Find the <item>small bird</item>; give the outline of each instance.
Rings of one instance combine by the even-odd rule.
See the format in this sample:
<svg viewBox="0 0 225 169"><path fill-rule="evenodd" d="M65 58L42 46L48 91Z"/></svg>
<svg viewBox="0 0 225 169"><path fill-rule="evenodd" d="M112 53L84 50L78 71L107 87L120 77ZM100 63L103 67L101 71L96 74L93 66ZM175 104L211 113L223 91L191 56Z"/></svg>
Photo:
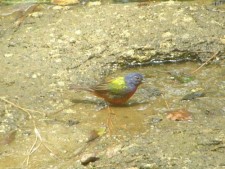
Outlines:
<svg viewBox="0 0 225 169"><path fill-rule="evenodd" d="M93 87L83 87L71 86L70 89L77 90L84 90L92 93L97 96L102 98L107 102L113 105L122 105L126 103L129 99L134 94L138 87L143 81L143 75L139 73L130 73L125 76L119 77L117 77L108 81Z"/></svg>

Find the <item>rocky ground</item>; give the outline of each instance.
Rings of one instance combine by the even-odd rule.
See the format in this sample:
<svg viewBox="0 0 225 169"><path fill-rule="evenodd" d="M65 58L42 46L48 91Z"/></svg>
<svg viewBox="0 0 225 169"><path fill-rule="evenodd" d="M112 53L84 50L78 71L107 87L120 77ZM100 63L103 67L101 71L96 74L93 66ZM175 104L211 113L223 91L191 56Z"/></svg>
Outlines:
<svg viewBox="0 0 225 169"><path fill-rule="evenodd" d="M1 59L0 66L0 92L1 100L0 105L1 131L2 135L12 131L17 131L15 143L11 147L5 143L0 153L2 164L6 168L19 168L25 155L32 145L35 135L33 131L34 125L25 112L17 109L15 105L6 103L5 99L25 107L47 113L43 116L36 113L33 118L39 123L38 128L45 131L44 135L62 150L60 160L56 160L44 149L28 162L31 168L86 168L79 162L82 158L86 159L89 154L96 163L87 166L91 168L182 168L217 168L224 167L224 144L225 140L223 127L224 119L224 81L225 35L225 10L217 9L212 6L202 6L192 3L170 2L144 3L114 4L91 6L61 6L31 5L14 8L1 6L0 35L0 55ZM215 117L213 121L209 122L209 117L202 120L198 118L198 123L178 123L174 125L165 121L154 123L155 117L148 118L149 126L137 134L126 133L122 132L112 137L108 135L103 137L96 142L88 144L83 143L86 137L84 133L88 127L77 127L71 128L65 127L67 119L62 119L56 116L52 123L46 116L54 117L51 113L61 109L70 103L68 87L71 83L90 85L121 69L126 71L132 67L141 66L148 66L154 63L164 63L188 61L205 62L215 54L210 62L222 68L217 72L220 80L215 80L214 92L218 89L218 99L211 102L219 105L217 109L220 115ZM86 121L89 115L85 111L90 112L94 107L80 104L72 110L81 114L77 119ZM77 152L71 153L68 147L73 140L75 149L84 148ZM202 102L200 107L210 106L210 102ZM70 110L66 110L63 118L71 115ZM157 116L156 121L162 119ZM139 97L147 94L143 93ZM51 136L50 131L54 131Z"/></svg>

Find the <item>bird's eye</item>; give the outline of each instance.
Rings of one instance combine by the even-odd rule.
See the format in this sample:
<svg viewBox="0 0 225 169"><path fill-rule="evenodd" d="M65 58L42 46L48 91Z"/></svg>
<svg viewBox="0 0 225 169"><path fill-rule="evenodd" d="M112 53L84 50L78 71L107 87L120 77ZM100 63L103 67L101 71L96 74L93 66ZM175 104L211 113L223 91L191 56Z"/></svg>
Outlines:
<svg viewBox="0 0 225 169"><path fill-rule="evenodd" d="M138 80L141 78L137 76L135 78Z"/></svg>

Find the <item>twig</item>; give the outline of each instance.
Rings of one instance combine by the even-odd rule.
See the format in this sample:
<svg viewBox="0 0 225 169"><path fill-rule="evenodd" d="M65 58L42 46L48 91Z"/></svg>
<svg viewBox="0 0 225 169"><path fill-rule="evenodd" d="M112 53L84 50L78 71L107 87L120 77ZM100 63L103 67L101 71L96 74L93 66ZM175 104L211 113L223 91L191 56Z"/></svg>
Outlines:
<svg viewBox="0 0 225 169"><path fill-rule="evenodd" d="M23 108L26 110L31 112L35 112L40 114L44 116L46 116L46 113L39 111L26 108Z"/></svg>
<svg viewBox="0 0 225 169"><path fill-rule="evenodd" d="M36 135L35 140L29 151L29 153L27 157L24 161L23 164L26 162L26 166L30 165L29 164L30 156L40 147L41 143L39 143L39 145L35 147L36 143L37 145L38 138Z"/></svg>
<svg viewBox="0 0 225 169"><path fill-rule="evenodd" d="M15 107L27 113L29 117L32 121L34 129L35 137L36 135L35 140L31 147L29 151L28 156L24 161L23 163L27 162L26 163L27 166L29 163L30 156L41 146L39 145L42 145L52 154L58 159L60 158L55 154L53 152L45 143L44 145L44 142L39 131L38 130L37 126L36 128L36 123L32 115L29 111L37 112L41 114L42 114L41 112L25 108L22 107L10 101L9 101L2 97L0 97L0 101L1 100L13 106L14 107ZM37 146L38 139L40 142Z"/></svg>
<svg viewBox="0 0 225 169"><path fill-rule="evenodd" d="M162 97L166 105L167 109L169 109L169 107L168 103L165 98L163 94L161 94Z"/></svg>
<svg viewBox="0 0 225 169"><path fill-rule="evenodd" d="M19 109L27 113L28 114L30 119L32 119L33 118L29 111L21 107L20 106L13 103L9 101L2 97L0 97L1 100Z"/></svg>
<svg viewBox="0 0 225 169"><path fill-rule="evenodd" d="M48 146L42 142L43 146L56 158L59 160L61 160Z"/></svg>
<svg viewBox="0 0 225 169"><path fill-rule="evenodd" d="M209 62L211 60L215 57L216 57L219 52L218 50L217 52L216 52L205 62L199 67L190 73L192 73L192 74L196 72Z"/></svg>

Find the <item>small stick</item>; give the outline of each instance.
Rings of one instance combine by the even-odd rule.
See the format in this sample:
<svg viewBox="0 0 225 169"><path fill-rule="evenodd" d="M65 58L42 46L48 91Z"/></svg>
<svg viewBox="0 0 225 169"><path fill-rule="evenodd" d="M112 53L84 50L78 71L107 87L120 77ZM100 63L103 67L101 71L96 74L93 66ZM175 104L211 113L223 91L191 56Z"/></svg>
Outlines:
<svg viewBox="0 0 225 169"><path fill-rule="evenodd" d="M40 114L44 116L46 116L46 113L35 110L30 109L26 108L23 108L26 110L31 112L35 112Z"/></svg>
<svg viewBox="0 0 225 169"><path fill-rule="evenodd" d="M219 52L218 50L217 52L216 52L205 62L199 67L190 73L193 73L191 74L195 73L205 65L211 60L215 57L216 57Z"/></svg>
<svg viewBox="0 0 225 169"><path fill-rule="evenodd" d="M39 131L38 130L36 126L36 123L33 117L29 111L38 112L42 114L41 112L29 109L24 108L10 101L9 101L2 97L0 97L0 101L1 100L21 110L27 113L29 117L32 121L34 129L35 137L36 135L35 140L31 147L29 151L28 157L25 159L23 163L27 162L26 163L27 166L29 163L30 156L39 148L41 144L51 153L58 159L60 158L55 154L53 152L45 143L44 145L44 142ZM38 139L41 142L36 146Z"/></svg>
<svg viewBox="0 0 225 169"><path fill-rule="evenodd" d="M162 98L163 98L166 105L167 109L169 109L169 107L168 103L165 98L163 94L161 94Z"/></svg>
<svg viewBox="0 0 225 169"><path fill-rule="evenodd" d="M27 157L24 161L23 164L26 162L26 166L28 166L29 162L30 156L34 151L35 145L37 144L38 138L36 134L35 140L29 151L29 153ZM39 147L39 146L38 145L38 147Z"/></svg>
<svg viewBox="0 0 225 169"><path fill-rule="evenodd" d="M42 142L41 142L46 149L56 158L59 160L61 160L48 146Z"/></svg>
<svg viewBox="0 0 225 169"><path fill-rule="evenodd" d="M30 119L32 119L32 116L28 110L24 109L24 108L19 106L19 105L14 104L14 103L9 101L2 97L0 97L1 100L19 109L27 113L28 114Z"/></svg>

